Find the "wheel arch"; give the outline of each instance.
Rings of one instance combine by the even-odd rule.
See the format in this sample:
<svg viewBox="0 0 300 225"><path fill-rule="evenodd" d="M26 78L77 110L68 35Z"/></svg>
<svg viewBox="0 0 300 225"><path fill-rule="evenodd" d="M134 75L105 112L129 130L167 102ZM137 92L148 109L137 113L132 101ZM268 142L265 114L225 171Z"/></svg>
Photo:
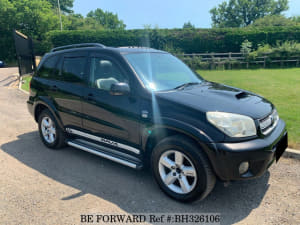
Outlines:
<svg viewBox="0 0 300 225"><path fill-rule="evenodd" d="M212 139L201 130L191 125L183 123L183 122L175 120L170 120L163 125L157 125L151 128L147 128L143 137L143 148L145 153L144 156L145 165L149 165L150 157L151 159L151 154L153 150L158 143L165 138L169 136L177 135L181 135L193 141L199 148L203 150L210 160L211 153L209 149L204 143L212 143Z"/></svg>
<svg viewBox="0 0 300 225"><path fill-rule="evenodd" d="M42 111L46 109L48 109L52 114L56 120L61 129L63 129L63 125L59 115L54 105L49 101L42 99L38 99L40 100L36 101L34 108L34 118L36 122L38 122L39 116Z"/></svg>

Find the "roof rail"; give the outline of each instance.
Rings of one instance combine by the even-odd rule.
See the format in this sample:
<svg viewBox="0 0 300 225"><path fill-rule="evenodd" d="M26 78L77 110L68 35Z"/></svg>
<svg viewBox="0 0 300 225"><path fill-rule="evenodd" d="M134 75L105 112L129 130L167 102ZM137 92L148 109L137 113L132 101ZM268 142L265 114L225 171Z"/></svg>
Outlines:
<svg viewBox="0 0 300 225"><path fill-rule="evenodd" d="M117 48L142 48L149 49L153 49L153 48L145 46L122 46Z"/></svg>
<svg viewBox="0 0 300 225"><path fill-rule="evenodd" d="M105 48L105 45L104 45L97 43L84 43L80 44L75 44L63 46L58 47L51 49L52 50L49 52L53 52L65 49L79 48L84 47L96 47Z"/></svg>

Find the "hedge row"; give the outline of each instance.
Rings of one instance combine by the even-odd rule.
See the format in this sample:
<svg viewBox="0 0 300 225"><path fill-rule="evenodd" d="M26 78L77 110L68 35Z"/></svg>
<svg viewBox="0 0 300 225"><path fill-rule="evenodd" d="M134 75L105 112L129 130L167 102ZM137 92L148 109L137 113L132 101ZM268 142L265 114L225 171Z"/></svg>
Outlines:
<svg viewBox="0 0 300 225"><path fill-rule="evenodd" d="M215 29L163 29L141 30L132 30L116 31L112 30L96 31L52 31L47 34L47 42L42 43L42 49L47 49L58 46L86 42L98 42L108 46L150 46L154 48L167 50L175 52L194 53L217 52L239 52L241 44L246 39L252 42L255 49L260 45L267 44L274 45L279 41L284 41L291 40L300 42L300 26L295 27L276 27L254 28L237 28Z"/></svg>
<svg viewBox="0 0 300 225"><path fill-rule="evenodd" d="M41 55L48 51L53 47L78 43L97 42L109 46L149 46L158 49L166 50L175 53L195 53L218 52L240 52L240 47L242 42L247 39L253 43L253 47L256 48L260 45L269 44L274 45L279 41L284 41L291 40L300 42L300 25L293 27L275 27L253 28L235 28L213 29L157 29L135 30L109 30L95 31L91 30L65 31L52 31L47 33L45 39L41 42L35 42L35 50L37 55ZM1 59L11 59L15 57L14 46L11 33L4 33L0 31L0 55Z"/></svg>

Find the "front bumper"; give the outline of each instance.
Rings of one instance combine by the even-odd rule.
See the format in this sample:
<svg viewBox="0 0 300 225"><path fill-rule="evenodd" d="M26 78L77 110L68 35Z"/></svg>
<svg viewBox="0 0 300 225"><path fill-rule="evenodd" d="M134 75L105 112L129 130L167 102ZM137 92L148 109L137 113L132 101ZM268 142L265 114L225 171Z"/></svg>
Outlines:
<svg viewBox="0 0 300 225"><path fill-rule="evenodd" d="M277 127L273 130L271 134L263 138L258 138L253 140L237 143L212 143L207 146L208 147L207 151L212 165L216 174L220 179L225 181L234 180L240 180L249 179L261 176L275 160L278 161L280 157L287 147L287 133L284 121L279 120ZM239 165L243 162L249 162L249 168L247 172L243 174L239 174Z"/></svg>

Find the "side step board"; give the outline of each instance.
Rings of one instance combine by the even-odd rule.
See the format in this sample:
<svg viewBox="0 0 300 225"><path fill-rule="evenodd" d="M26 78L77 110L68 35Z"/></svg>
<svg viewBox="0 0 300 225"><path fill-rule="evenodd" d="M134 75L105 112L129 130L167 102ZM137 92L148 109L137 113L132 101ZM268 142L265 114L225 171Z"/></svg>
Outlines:
<svg viewBox="0 0 300 225"><path fill-rule="evenodd" d="M67 143L68 145L82 150L96 155L110 160L121 164L135 169L141 169L143 166L141 161L137 158L127 154L120 152L116 150L112 149L81 139L77 139L73 140L68 140Z"/></svg>

